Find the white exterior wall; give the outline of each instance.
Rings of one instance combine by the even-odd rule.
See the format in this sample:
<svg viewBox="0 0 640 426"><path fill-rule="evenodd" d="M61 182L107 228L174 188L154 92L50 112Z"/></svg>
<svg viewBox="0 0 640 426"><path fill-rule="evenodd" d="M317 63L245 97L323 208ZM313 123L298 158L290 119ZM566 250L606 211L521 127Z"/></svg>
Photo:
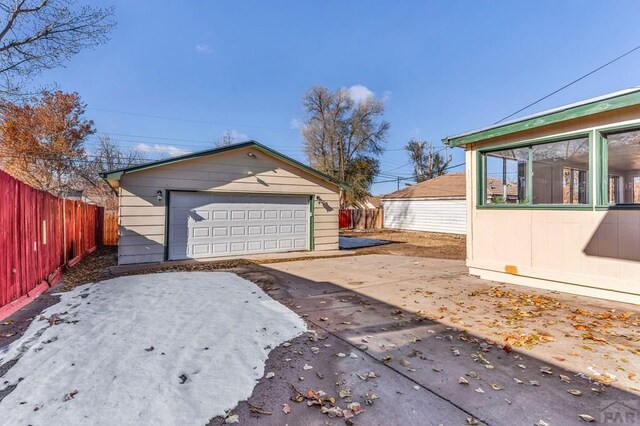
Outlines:
<svg viewBox="0 0 640 426"><path fill-rule="evenodd" d="M254 148L243 148L164 165L123 175L120 182L120 217L118 255L118 264L127 264L164 261L167 190L179 190L258 194L293 194L314 196L314 251L338 250L338 228L339 186L329 182ZM164 192L163 201L157 200L158 189ZM247 156L251 151L256 157Z"/></svg>
<svg viewBox="0 0 640 426"><path fill-rule="evenodd" d="M383 208L384 228L459 234L465 234L467 229L466 201L462 199L383 199Z"/></svg>
<svg viewBox="0 0 640 426"><path fill-rule="evenodd" d="M634 107L589 118L584 118L479 143L467 145L466 161L468 205L467 263L471 274L487 279L633 303L640 303L640 210L603 210L593 206L589 210L517 209L477 209L477 165L476 148L532 139L576 131L589 130L595 135L595 130L619 124L640 124L640 107ZM590 170L593 185L590 190L592 200L596 200L597 170ZM596 165L594 149L592 164Z"/></svg>

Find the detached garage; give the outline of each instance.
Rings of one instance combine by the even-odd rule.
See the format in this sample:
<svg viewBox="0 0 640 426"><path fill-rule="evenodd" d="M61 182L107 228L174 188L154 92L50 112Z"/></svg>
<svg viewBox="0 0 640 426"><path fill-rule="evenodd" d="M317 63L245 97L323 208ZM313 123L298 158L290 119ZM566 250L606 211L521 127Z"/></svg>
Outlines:
<svg viewBox="0 0 640 426"><path fill-rule="evenodd" d="M466 234L466 185L464 173L454 173L437 177L383 196L383 218L384 228L459 234Z"/></svg>
<svg viewBox="0 0 640 426"><path fill-rule="evenodd" d="M343 184L299 162L254 141L242 143L105 173L103 177L119 196L119 231L118 264L128 264L189 259L205 259L217 257L292 251L338 250L338 221L339 195Z"/></svg>

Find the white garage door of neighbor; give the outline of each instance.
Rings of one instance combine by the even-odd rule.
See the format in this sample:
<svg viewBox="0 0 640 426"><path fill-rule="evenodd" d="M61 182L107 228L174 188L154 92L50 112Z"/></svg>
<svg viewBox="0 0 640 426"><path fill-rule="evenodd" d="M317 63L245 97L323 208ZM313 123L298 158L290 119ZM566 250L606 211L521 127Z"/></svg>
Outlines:
<svg viewBox="0 0 640 426"><path fill-rule="evenodd" d="M171 192L170 197L169 226L169 259L173 260L272 252L301 251L309 249L309 196L264 195L252 194L219 194L196 192Z"/></svg>

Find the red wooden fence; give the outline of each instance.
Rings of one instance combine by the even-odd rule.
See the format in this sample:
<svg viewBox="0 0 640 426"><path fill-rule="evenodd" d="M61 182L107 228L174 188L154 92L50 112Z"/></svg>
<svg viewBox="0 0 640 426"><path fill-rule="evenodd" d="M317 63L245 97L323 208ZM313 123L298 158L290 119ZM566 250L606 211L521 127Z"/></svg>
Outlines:
<svg viewBox="0 0 640 426"><path fill-rule="evenodd" d="M339 212L339 228L342 229L351 229L352 227L352 210L350 209L340 209Z"/></svg>
<svg viewBox="0 0 640 426"><path fill-rule="evenodd" d="M383 209L381 208L373 209L339 209L339 229L383 229Z"/></svg>
<svg viewBox="0 0 640 426"><path fill-rule="evenodd" d="M64 266L73 266L86 254L94 250L101 241L101 231L103 208L77 201L61 199L43 191L37 190L13 178L0 170L0 319L27 303L28 299L44 290L57 280Z"/></svg>
<svg viewBox="0 0 640 426"><path fill-rule="evenodd" d="M117 246L118 242L118 210L113 210L111 211L105 211L104 214L103 239L103 245L108 246Z"/></svg>

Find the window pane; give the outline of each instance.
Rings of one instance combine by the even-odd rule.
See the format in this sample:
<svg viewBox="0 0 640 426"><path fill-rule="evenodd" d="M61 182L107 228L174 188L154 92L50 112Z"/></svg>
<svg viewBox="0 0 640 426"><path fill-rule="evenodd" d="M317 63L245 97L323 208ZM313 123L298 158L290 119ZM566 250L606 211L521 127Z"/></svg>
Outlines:
<svg viewBox="0 0 640 426"><path fill-rule="evenodd" d="M526 181L528 157L528 147L509 150L496 151L483 154L485 157L485 204L526 203L527 185Z"/></svg>
<svg viewBox="0 0 640 426"><path fill-rule="evenodd" d="M533 204L588 204L589 142L587 137L532 146L532 190Z"/></svg>
<svg viewBox="0 0 640 426"><path fill-rule="evenodd" d="M610 204L640 204L640 130L636 130L607 135L608 163L608 186L609 190L608 199Z"/></svg>

